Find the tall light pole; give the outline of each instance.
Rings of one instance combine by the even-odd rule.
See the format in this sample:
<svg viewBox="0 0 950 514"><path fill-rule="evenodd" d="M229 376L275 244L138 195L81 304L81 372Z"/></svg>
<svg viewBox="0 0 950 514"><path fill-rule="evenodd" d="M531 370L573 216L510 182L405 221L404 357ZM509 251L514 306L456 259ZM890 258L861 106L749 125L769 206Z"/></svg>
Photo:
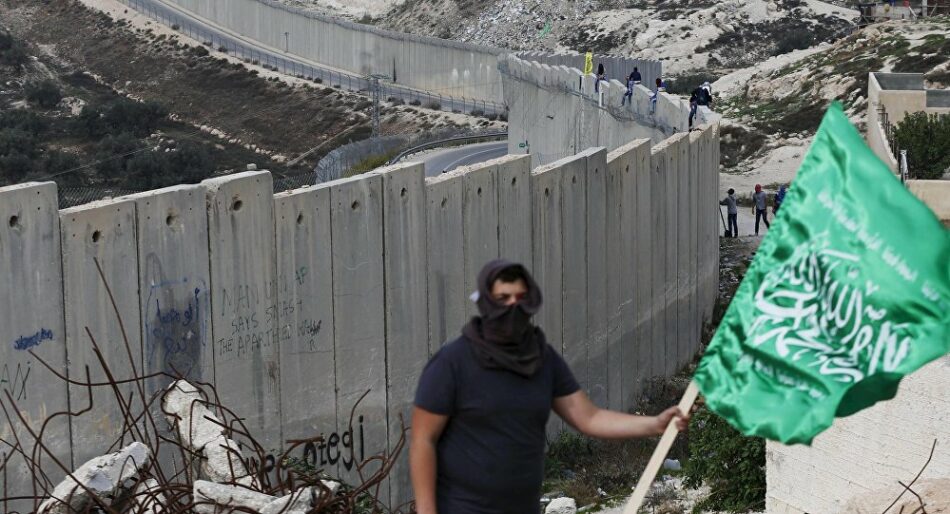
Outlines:
<svg viewBox="0 0 950 514"><path fill-rule="evenodd" d="M373 107L372 116L372 132L371 137L374 139L378 138L380 134L380 107L379 107L381 91L379 80L391 80L390 76L383 74L373 74L368 77L371 82L371 87Z"/></svg>

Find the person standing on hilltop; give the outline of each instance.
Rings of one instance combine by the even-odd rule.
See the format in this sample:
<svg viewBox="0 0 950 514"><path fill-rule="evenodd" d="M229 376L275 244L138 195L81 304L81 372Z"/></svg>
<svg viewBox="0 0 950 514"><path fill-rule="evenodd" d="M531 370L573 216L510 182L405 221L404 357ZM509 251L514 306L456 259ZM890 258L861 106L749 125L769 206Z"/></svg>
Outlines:
<svg viewBox="0 0 950 514"><path fill-rule="evenodd" d="M478 291L474 296L480 314L463 327L460 337L442 347L427 364L420 378L413 407L409 461L417 514L539 514L545 456L546 428L551 409L580 433L606 439L660 436L671 421L684 430L690 417L674 405L656 416L640 416L602 409L593 404L580 387L562 356L547 343L545 333L530 320L542 304L541 290L523 265L501 259L488 262L478 275Z"/></svg>
<svg viewBox="0 0 950 514"><path fill-rule="evenodd" d="M752 196L753 200L753 211L755 215L755 235L759 235L759 228L760 216L767 228L771 227L767 218L767 196L760 184L755 184L755 191Z"/></svg>

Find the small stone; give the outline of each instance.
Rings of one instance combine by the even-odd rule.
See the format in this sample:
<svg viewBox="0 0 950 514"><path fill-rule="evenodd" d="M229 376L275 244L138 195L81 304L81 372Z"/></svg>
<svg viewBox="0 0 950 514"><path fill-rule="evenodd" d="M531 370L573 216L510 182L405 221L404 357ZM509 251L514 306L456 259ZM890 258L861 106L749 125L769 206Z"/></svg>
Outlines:
<svg viewBox="0 0 950 514"><path fill-rule="evenodd" d="M206 444L202 451L205 458L201 463L202 472L208 479L217 482L230 482L250 475L243 462L238 444L234 441L222 436Z"/></svg>

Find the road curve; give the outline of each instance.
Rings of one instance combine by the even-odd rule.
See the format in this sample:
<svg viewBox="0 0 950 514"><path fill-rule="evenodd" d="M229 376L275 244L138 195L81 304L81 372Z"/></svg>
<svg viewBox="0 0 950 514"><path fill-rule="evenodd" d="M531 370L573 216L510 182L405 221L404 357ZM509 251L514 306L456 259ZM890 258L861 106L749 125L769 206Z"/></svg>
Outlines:
<svg viewBox="0 0 950 514"><path fill-rule="evenodd" d="M439 150L424 154L417 157L409 156L404 160L424 163L426 177L437 176L442 173L451 171L460 166L475 164L507 155L507 141L479 143Z"/></svg>

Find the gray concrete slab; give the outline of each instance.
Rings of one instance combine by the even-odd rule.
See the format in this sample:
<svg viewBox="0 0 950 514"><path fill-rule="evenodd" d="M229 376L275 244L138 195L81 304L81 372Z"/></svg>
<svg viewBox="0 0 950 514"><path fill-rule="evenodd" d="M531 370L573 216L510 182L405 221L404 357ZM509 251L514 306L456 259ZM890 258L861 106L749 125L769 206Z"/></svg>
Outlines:
<svg viewBox="0 0 950 514"><path fill-rule="evenodd" d="M648 377L659 376L666 371L666 354L669 343L667 339L666 302L666 293L668 277L668 260L667 237L670 227L669 209L667 204L671 202L667 192L669 187L668 156L670 145L669 141L663 141L651 149L651 172L649 194L651 204L652 236L650 241L652 260L651 288L650 307L648 316L651 320L651 333L650 344L651 361Z"/></svg>
<svg viewBox="0 0 950 514"><path fill-rule="evenodd" d="M108 200L60 211L62 243L64 292L66 348L69 360L68 371L71 377L84 377L87 365L93 382L106 380L107 376L95 354L92 337L98 345L106 364L117 378L130 377L134 370L142 371L142 346L140 340L138 264L135 225L135 203L127 200ZM122 410L112 391L101 388L92 388L93 410L71 420L73 462L78 465L107 451L123 432ZM71 409L78 410L88 405L88 388L71 384L69 388ZM133 394L139 406L143 405L139 389L130 383L118 387L123 396ZM122 330L128 335L128 351ZM108 293L110 289L115 302L114 306ZM98 273L97 264L102 270L104 278Z"/></svg>
<svg viewBox="0 0 950 514"><path fill-rule="evenodd" d="M277 254L277 321L280 345L280 400L281 432L284 440L309 438L322 435L325 441L301 446L292 456L301 459L318 468L335 468L339 463L340 453L328 445L333 434L339 435L340 422L337 410L335 364L331 217L330 188L323 183L315 187L292 190L274 195L274 211Z"/></svg>
<svg viewBox="0 0 950 514"><path fill-rule="evenodd" d="M499 256L521 263L530 268L532 264L532 222L530 176L530 156L522 155L509 155L493 161L498 167L496 181L497 185Z"/></svg>
<svg viewBox="0 0 950 514"><path fill-rule="evenodd" d="M454 339L460 334L461 326L465 319L467 297L464 285L463 264L462 179L459 175L452 173L426 179L427 269L429 355L434 354L445 343Z"/></svg>
<svg viewBox="0 0 950 514"><path fill-rule="evenodd" d="M240 173L202 181L206 189L212 298L212 329L214 336L215 382L220 401L246 420L245 425L268 451L281 447L280 381L274 211L271 173L261 171Z"/></svg>
<svg viewBox="0 0 950 514"><path fill-rule="evenodd" d="M388 421L386 403L385 294L384 270L382 177L370 173L331 183L332 259L338 426L342 445L346 446L346 434L350 428L355 461L341 457L339 470L343 479L352 482L358 479L355 464L388 448ZM388 487L384 486L379 493L381 497L389 497ZM353 427L347 427L351 411L353 415Z"/></svg>
<svg viewBox="0 0 950 514"><path fill-rule="evenodd" d="M559 161L561 168L561 244L563 273L561 295L563 308L561 332L564 357L584 391L590 391L590 374L588 368L588 308L586 300L588 283L587 268L587 246L586 156L580 155Z"/></svg>
<svg viewBox="0 0 950 514"><path fill-rule="evenodd" d="M18 409L27 420L40 421L49 413L65 410L67 406L67 383L58 378L36 359L41 360L64 376L66 371L66 337L63 313L63 290L60 227L56 184L52 182L37 183L33 182L0 188L0 274L4 284L0 291L0 388L9 393ZM0 461L6 462L6 471L0 475L0 487L5 497L32 496L32 474L24 459L4 444L0 449ZM64 417L48 425L44 440L55 457L71 466L68 424ZM18 440L31 452L34 440L17 419L13 424L4 420L0 425L0 439L12 442ZM34 510L33 502L24 500L0 502L5 512ZM62 470L48 469L52 482L60 481L65 474ZM0 400L8 409L12 408L5 395Z"/></svg>
<svg viewBox="0 0 950 514"><path fill-rule="evenodd" d="M609 153L607 160L605 225L606 249L606 273L607 279L606 300L607 324L606 356L607 360L606 367L608 407L613 410L623 410L623 385L622 374L624 370L623 354L624 350L623 302L622 298L633 293L632 288L624 289L629 272L625 273L622 264L622 252L624 233L623 227L624 191L624 171L629 168L628 148L626 146Z"/></svg>
<svg viewBox="0 0 950 514"><path fill-rule="evenodd" d="M688 270L689 262L690 216L690 193L696 186L689 181L690 150L689 145L689 138L688 133L683 137L679 139L677 145L678 158L677 179L678 186L676 191L678 198L677 204L676 257L677 272L676 317L678 348L678 357L676 363L677 370L687 363L690 356L694 338L691 328L689 313L689 299L691 295L689 288L689 274Z"/></svg>
<svg viewBox="0 0 950 514"><path fill-rule="evenodd" d="M478 273L487 262L497 258L499 254L498 237L498 196L496 185L497 164L484 163L467 167L458 168L456 172L462 175L463 266L464 289L467 295L476 291L478 287L476 280ZM467 317L477 315L478 311L474 302L465 302Z"/></svg>
<svg viewBox="0 0 950 514"><path fill-rule="evenodd" d="M597 405L604 408L608 406L608 385L610 381L608 366L608 322L609 310L607 300L608 280L617 280L620 275L608 276L607 249L607 178L608 172L606 147L588 149L580 154L586 158L586 237L587 293L586 297L587 309L587 325L589 392L591 400Z"/></svg>
<svg viewBox="0 0 950 514"><path fill-rule="evenodd" d="M385 264L387 375L387 399L389 426L389 451L393 452L404 429L411 421L411 408L418 379L428 359L426 253L424 242L426 238L426 195L423 164L409 163L376 170L383 177L384 239ZM400 505L413 498L408 463L408 439L390 474L390 505Z"/></svg>
<svg viewBox="0 0 950 514"><path fill-rule="evenodd" d="M700 248L699 244L701 236L699 220L699 214L705 205L700 202L705 200L705 196L711 194L708 190L702 191L702 178L698 168L701 152L699 141L701 132L690 132L689 177L691 186L689 195L690 213L690 231L688 264L689 280L689 315L690 325L693 336L692 345L690 349L690 358L697 352L701 343L702 333L702 322L699 310L700 303L699 290Z"/></svg>
<svg viewBox="0 0 950 514"><path fill-rule="evenodd" d="M208 236L204 189L196 185L180 185L124 197L135 202L139 292L144 367L145 375L161 372L195 381L214 383L213 339L211 329L211 298L208 251ZM158 458L169 469L182 466L180 452L165 444ZM146 382L146 392L150 396L166 388L173 379L161 375ZM173 431L163 422L156 427L160 436L174 438ZM154 419L163 420L165 415L157 401L151 409Z"/></svg>
<svg viewBox="0 0 950 514"><path fill-rule="evenodd" d="M630 209L624 209L624 225L633 228L624 235L622 254L625 268L631 271L632 307L623 310L625 333L629 332L627 326L632 327L632 347L635 351L627 352L625 344L623 386L625 395L624 402L627 409L635 406L645 377L650 376L653 355L652 318L648 317L651 311L653 249L651 239L653 232L651 206L651 146L649 140L643 139L634 147L630 172L626 173L624 189L633 189L629 194L635 198Z"/></svg>

